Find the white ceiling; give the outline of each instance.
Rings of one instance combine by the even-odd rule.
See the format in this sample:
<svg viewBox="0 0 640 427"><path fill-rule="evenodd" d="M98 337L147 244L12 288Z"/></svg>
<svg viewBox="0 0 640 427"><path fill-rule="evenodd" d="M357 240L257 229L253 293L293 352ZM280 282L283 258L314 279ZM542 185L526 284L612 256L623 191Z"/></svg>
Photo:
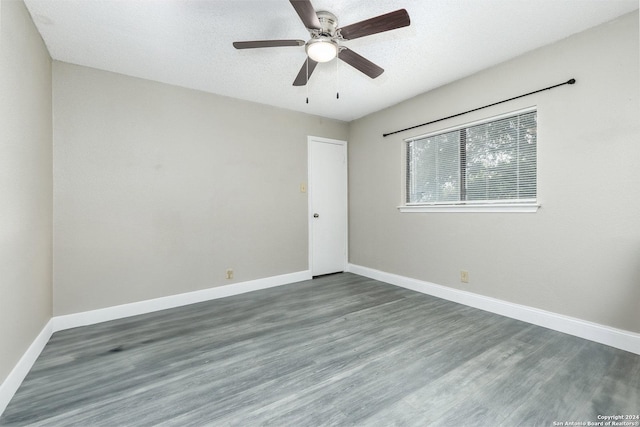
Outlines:
<svg viewBox="0 0 640 427"><path fill-rule="evenodd" d="M327 10L335 14L342 26L402 8L407 10L411 19L411 26L346 42L345 45L386 70L374 81L344 63L335 61L318 65L307 87L295 87L291 84L305 60L304 46L245 50L235 50L232 41L267 39L309 39L309 34L288 0L25 0L26 4L46 44L53 59L308 113L349 121L360 117L604 22L639 8L636 0L311 0L316 10ZM572 70L558 73L560 80L572 75ZM340 88L340 98L336 100L336 88Z"/></svg>

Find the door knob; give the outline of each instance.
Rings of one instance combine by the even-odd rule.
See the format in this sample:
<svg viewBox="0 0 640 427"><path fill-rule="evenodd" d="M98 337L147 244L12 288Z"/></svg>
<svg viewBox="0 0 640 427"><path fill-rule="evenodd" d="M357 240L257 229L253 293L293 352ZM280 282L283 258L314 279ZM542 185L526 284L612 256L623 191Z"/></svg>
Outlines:
<svg viewBox="0 0 640 427"><path fill-rule="evenodd" d="M319 214L318 213L314 213L313 216L314 218L318 218L319 216Z"/></svg>

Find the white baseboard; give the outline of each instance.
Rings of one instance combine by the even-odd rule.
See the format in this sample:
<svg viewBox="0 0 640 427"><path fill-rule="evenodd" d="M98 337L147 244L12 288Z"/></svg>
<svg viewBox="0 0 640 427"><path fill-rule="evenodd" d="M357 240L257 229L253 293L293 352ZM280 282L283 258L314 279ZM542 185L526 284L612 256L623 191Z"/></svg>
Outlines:
<svg viewBox="0 0 640 427"><path fill-rule="evenodd" d="M8 376L0 386L0 415L1 415L35 362L54 332L147 313L225 297L312 279L312 273L308 270L232 284L207 289L105 308L66 315L53 317L42 330Z"/></svg>
<svg viewBox="0 0 640 427"><path fill-rule="evenodd" d="M40 354L53 333L58 331L181 306L307 280L312 278L311 271L302 271L267 278L238 283L197 291L85 312L53 317L45 326L11 372L0 386L0 415L1 415ZM427 282L352 264L348 264L348 271L360 275L426 294L487 311L607 345L640 355L640 334L622 330L550 312L504 301Z"/></svg>
<svg viewBox="0 0 640 427"><path fill-rule="evenodd" d="M24 379L49 340L53 332L53 323L50 319L20 359L16 365L6 378L0 385L0 415L2 414L18 389Z"/></svg>
<svg viewBox="0 0 640 427"><path fill-rule="evenodd" d="M293 283L311 279L311 273L309 270L226 285L185 293L131 303L67 315L53 317L53 332L123 318L206 301L244 293Z"/></svg>
<svg viewBox="0 0 640 427"><path fill-rule="evenodd" d="M410 278L349 263L347 271L363 276L433 296L515 319L596 342L637 354L640 354L640 334L614 328L583 320L547 311L505 301L428 282Z"/></svg>

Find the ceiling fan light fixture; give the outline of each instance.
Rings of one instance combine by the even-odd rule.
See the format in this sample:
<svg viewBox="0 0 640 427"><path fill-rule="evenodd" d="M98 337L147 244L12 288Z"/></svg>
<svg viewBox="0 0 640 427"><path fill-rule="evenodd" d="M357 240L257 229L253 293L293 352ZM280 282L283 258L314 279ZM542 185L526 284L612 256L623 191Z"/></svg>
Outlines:
<svg viewBox="0 0 640 427"><path fill-rule="evenodd" d="M321 36L310 40L307 43L305 49L308 56L315 62L328 62L337 56L338 52L338 47L337 43L328 37Z"/></svg>
<svg viewBox="0 0 640 427"><path fill-rule="evenodd" d="M384 72L382 68L341 44L343 42L404 27L410 25L410 17L405 9L401 9L338 28L338 18L330 12L321 10L316 11L311 3L311 0L289 0L311 37L306 43L302 40L262 40L233 42L233 46L237 49L249 49L269 47L300 46L304 45L307 56L294 81L292 86L303 86L307 84L313 71L319 62L329 62L335 58L343 61L372 79L376 78Z"/></svg>

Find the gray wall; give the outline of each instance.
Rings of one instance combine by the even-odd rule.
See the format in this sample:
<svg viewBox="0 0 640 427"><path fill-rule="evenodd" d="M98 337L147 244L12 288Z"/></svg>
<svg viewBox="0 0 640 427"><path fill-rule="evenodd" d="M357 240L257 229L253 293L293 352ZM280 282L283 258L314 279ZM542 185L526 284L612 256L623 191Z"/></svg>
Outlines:
<svg viewBox="0 0 640 427"><path fill-rule="evenodd" d="M349 139L350 263L360 265L640 333L640 198L640 166L639 50L638 13L634 13L527 54L516 59L351 123ZM538 105L538 197L542 207L536 214L399 213L396 207L402 203L404 138L530 106ZM577 83L387 138L380 136L386 132L433 120L575 78ZM458 280L461 268L470 272L470 283L464 285Z"/></svg>
<svg viewBox="0 0 640 427"><path fill-rule="evenodd" d="M62 315L218 286L231 283L308 270L307 193L300 193L300 184L307 180L307 134L346 140L349 124L336 121L55 61L53 68L54 138L54 289L54 315ZM234 280L225 280L226 268L234 268Z"/></svg>
<svg viewBox="0 0 640 427"><path fill-rule="evenodd" d="M1 1L0 6L0 238L0 382L1 384L51 317L52 215L52 185L51 62L47 51L23 3L16 1Z"/></svg>

